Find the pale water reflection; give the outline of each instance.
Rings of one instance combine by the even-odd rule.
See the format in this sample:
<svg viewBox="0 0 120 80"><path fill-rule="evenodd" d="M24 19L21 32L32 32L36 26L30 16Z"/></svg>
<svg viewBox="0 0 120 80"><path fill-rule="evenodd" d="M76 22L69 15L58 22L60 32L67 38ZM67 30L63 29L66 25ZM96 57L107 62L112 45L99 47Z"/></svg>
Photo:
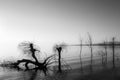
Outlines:
<svg viewBox="0 0 120 80"><path fill-rule="evenodd" d="M65 78L65 74L67 74L67 72L63 72L62 74L57 72L58 71L49 71L51 70L47 71L47 72L46 76L44 72L39 70L35 71L36 70L24 71L18 71L10 69L0 68L0 72L1 70L0 75L0 80L64 80L61 78Z"/></svg>
<svg viewBox="0 0 120 80"><path fill-rule="evenodd" d="M109 74L109 76L113 76L111 75L115 73L115 75L113 77L117 78L115 76L119 77L120 75L120 67L119 69L120 65L120 61L117 61L116 64L116 68L114 71L112 68L112 63L110 62L108 62L106 66L105 66L100 63L99 64L98 61L101 61L99 60L92 61L94 62L93 67L92 65L92 71L90 70L89 61L89 59L86 63L86 61L82 62L84 63L83 66L83 70L81 70L80 63L73 63L68 65L72 67L71 68L73 69L69 70L68 69L63 71L62 73L58 73L57 70L52 69L54 68L48 69L47 74L46 76L43 72L43 71L38 70L38 71L33 70L25 71L19 71L11 69L1 68L0 69L0 80L93 80L92 78L94 77L94 76L90 79L86 79L88 77L83 77L86 75L97 74L98 72L98 78L102 78L99 76L101 75L104 73L105 73L104 76L105 74L107 79L109 77L107 77L108 75L106 74ZM103 71L103 73L102 74L100 73L99 75L99 71L100 72ZM94 80L98 80L99 79L94 79ZM96 61L98 64L97 64L95 63ZM109 72L110 70L111 74ZM89 66L84 66L87 65ZM86 78L84 79L81 78ZM106 80L105 78L104 80ZM111 80L110 78L109 80Z"/></svg>

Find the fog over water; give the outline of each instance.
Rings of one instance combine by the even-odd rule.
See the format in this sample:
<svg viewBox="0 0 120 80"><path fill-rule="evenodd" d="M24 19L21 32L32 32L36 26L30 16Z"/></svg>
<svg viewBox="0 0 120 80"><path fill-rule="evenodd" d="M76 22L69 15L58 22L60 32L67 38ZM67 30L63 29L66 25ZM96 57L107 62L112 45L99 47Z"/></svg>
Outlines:
<svg viewBox="0 0 120 80"><path fill-rule="evenodd" d="M54 44L64 42L68 44L79 44L80 42L79 40L81 36L85 44L87 40L87 32L89 32L90 33L92 37L94 42L100 42L104 40L110 40L113 36L117 37L117 40L119 40L120 29L119 24L120 26L120 15L119 17L120 11L120 4L119 0L114 0L116 1L110 0L82 0L73 0L75 1L69 0L71 1L65 0L66 1L60 0L56 1L56 0L18 0L1 0L0 3L0 57L1 59L12 56L17 57L18 57L20 53L18 47L17 47L20 42L25 41L31 41L38 45L39 46L41 51L45 52L49 55L53 53L52 51L53 49ZM74 53L70 53L71 55Z"/></svg>

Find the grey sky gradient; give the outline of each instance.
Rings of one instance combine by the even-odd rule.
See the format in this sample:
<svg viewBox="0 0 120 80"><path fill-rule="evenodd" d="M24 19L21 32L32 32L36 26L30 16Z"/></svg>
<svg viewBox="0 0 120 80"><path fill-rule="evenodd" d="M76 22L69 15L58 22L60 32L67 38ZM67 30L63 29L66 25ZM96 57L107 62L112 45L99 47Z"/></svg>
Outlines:
<svg viewBox="0 0 120 80"><path fill-rule="evenodd" d="M56 43L62 42L71 43L69 44L79 43L80 34L81 36L84 40L84 41L87 40L87 32L89 32L92 36L94 40L94 41L99 42L106 39L110 39L114 36L119 38L120 31L120 1L118 0L0 0L0 45L1 43L0 50L1 50L0 55L3 56L9 55L11 56L12 54L15 55L17 54L17 46L20 42L25 41L32 41L38 44L41 48L41 50L46 51L50 51L52 50L52 46Z"/></svg>

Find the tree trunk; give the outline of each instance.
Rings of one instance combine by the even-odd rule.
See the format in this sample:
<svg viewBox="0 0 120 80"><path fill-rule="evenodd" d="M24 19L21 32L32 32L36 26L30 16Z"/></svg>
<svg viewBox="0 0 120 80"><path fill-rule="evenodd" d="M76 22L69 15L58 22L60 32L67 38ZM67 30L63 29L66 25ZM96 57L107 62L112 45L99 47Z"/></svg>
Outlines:
<svg viewBox="0 0 120 80"><path fill-rule="evenodd" d="M58 66L59 72L62 72L61 67L61 52L58 52L59 57L58 60L59 65Z"/></svg>
<svg viewBox="0 0 120 80"><path fill-rule="evenodd" d="M115 39L114 36L112 40L113 40L112 48L113 50L113 68L115 68L115 48L114 41L115 43Z"/></svg>

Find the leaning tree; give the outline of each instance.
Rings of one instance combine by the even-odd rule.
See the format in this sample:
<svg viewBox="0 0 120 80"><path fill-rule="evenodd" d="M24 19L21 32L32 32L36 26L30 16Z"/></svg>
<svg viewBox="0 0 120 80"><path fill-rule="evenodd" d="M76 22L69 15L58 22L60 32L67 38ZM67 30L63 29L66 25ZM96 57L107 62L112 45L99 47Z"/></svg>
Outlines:
<svg viewBox="0 0 120 80"><path fill-rule="evenodd" d="M44 62L39 61L37 57L36 58L37 53L40 53L40 51L36 46L36 45L31 42L23 42L21 43L20 43L18 47L21 49L22 49L23 53L26 54L30 55L33 59L26 59L16 60L18 61L12 64L15 68L17 68L21 69L20 66L20 64L24 64L25 70L44 70L42 71L46 73L47 70L49 65L55 62L53 60L54 56L56 56L56 54L54 54L46 58L44 58L46 59L42 61ZM29 65L30 64L31 64L35 66L35 67L31 69Z"/></svg>

